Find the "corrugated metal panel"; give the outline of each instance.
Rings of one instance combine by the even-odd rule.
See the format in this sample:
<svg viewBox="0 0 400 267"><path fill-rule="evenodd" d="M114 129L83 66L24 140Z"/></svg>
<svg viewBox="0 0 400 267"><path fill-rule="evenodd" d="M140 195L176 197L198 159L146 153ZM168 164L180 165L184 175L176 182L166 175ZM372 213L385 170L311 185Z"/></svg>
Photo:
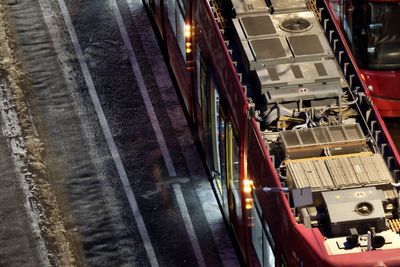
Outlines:
<svg viewBox="0 0 400 267"><path fill-rule="evenodd" d="M311 187L320 187L321 185L321 183L318 174L315 169L312 163L313 162L306 162L303 166L304 171L307 178Z"/></svg>
<svg viewBox="0 0 400 267"><path fill-rule="evenodd" d="M318 172L320 179L322 187L323 188L334 188L335 186L335 185L332 180L329 172L327 169L325 164L324 161L320 160L314 162L314 166L316 167L316 171Z"/></svg>
<svg viewBox="0 0 400 267"><path fill-rule="evenodd" d="M369 184L371 181L368 173L365 167L361 157L353 157L349 159L354 171L357 176L358 180L359 180L360 184Z"/></svg>
<svg viewBox="0 0 400 267"><path fill-rule="evenodd" d="M350 160L350 158L342 158L341 160L341 164L344 168L344 173L346 176L347 185L360 185L360 181L357 176L355 169Z"/></svg>
<svg viewBox="0 0 400 267"><path fill-rule="evenodd" d="M364 163L365 161L365 166L369 175L370 181L370 182L374 183L378 183L382 181L387 181L389 176L390 177L391 177L390 173L383 159L380 155L376 154L372 157L363 159Z"/></svg>
<svg viewBox="0 0 400 267"><path fill-rule="evenodd" d="M361 153L355 154L318 158L307 159L301 160L287 161L287 170L289 182L293 187L300 188L311 186L314 191L343 188L349 188L368 185L386 184L392 182L392 177L383 159L380 154Z"/></svg>
<svg viewBox="0 0 400 267"><path fill-rule="evenodd" d="M346 185L345 175L344 175L343 171L344 171L342 167L340 166L338 161L334 160L326 160L325 163L327 167L332 179L334 183L337 188L340 188Z"/></svg>

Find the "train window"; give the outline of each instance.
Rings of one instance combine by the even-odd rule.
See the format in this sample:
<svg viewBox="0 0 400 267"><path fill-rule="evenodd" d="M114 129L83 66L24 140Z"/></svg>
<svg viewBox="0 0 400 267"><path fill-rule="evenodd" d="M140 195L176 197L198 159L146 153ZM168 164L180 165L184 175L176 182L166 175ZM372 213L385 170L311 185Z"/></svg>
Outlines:
<svg viewBox="0 0 400 267"><path fill-rule="evenodd" d="M209 124L209 114L208 116L209 110L209 100L208 102L209 96L209 87L208 89L209 83L209 76L206 69L205 65L201 61L200 72L200 87L202 115L202 123L205 129L207 129L210 127Z"/></svg>
<svg viewBox="0 0 400 267"><path fill-rule="evenodd" d="M206 163L211 170L214 166L213 155L213 149L211 144L212 138L211 139L212 121L211 117L212 115L211 108L212 98L211 93L211 89L214 90L214 88L210 81L211 76L207 69L207 68L203 61L200 61L200 87L201 109L201 122L199 126L199 137L205 149Z"/></svg>
<svg viewBox="0 0 400 267"><path fill-rule="evenodd" d="M365 12L363 21L365 25L363 27L365 30L367 36L365 40L366 45L365 49L368 56L366 62L365 67L369 69L380 70L387 70L400 69L400 31L399 27L400 19L400 4L381 2L376 3L372 2L367 5L364 5Z"/></svg>
<svg viewBox="0 0 400 267"><path fill-rule="evenodd" d="M220 182L219 180L220 185L220 189L222 196L222 201L225 213L228 214L228 210L227 187L227 160L226 149L227 145L226 138L227 134L226 132L227 130L225 126L226 125L225 120L221 106L220 105L218 128L219 128L218 133L219 153L220 157L219 162L220 160Z"/></svg>
<svg viewBox="0 0 400 267"><path fill-rule="evenodd" d="M223 206L226 213L228 207L227 196L226 169L226 138L225 120L220 103L220 99L218 91L214 80L210 78L210 91L212 103L211 105L212 133L212 145L214 164L214 180L216 187L218 190L220 200Z"/></svg>
<svg viewBox="0 0 400 267"><path fill-rule="evenodd" d="M181 9L184 9L185 5L184 7L184 3L183 0L177 0L178 4L179 4Z"/></svg>
<svg viewBox="0 0 400 267"><path fill-rule="evenodd" d="M255 250L257 256L260 262L260 265L266 267L275 266L275 257L273 251L274 243L270 234L268 225L265 223L263 223L262 217L259 212L260 208L257 198L253 195L255 206L254 204L251 213L251 218L253 223L252 232L252 243Z"/></svg>
<svg viewBox="0 0 400 267"><path fill-rule="evenodd" d="M219 114L219 106L220 102L219 95L217 89L216 89L213 81L211 82L210 83L210 89L209 87L211 102L211 124L212 136L211 134L212 140L212 149L213 153L214 171L218 174L216 175L220 175L220 159L218 141L219 132L218 134L219 126L218 128Z"/></svg>
<svg viewBox="0 0 400 267"><path fill-rule="evenodd" d="M168 18L171 26L175 36L176 34L176 1L174 0L168 0L170 1L166 1L167 8L166 9L168 14Z"/></svg>
<svg viewBox="0 0 400 267"><path fill-rule="evenodd" d="M353 21L353 13L355 8L353 4L352 0L344 0L344 4L343 9L344 10L343 15L343 27L349 41L351 44L353 41L352 35Z"/></svg>
<svg viewBox="0 0 400 267"><path fill-rule="evenodd" d="M275 266L275 258L274 253L272 249L271 243L269 242L268 235L266 230L264 230L263 233L263 266ZM266 224L265 226L267 226Z"/></svg>
<svg viewBox="0 0 400 267"><path fill-rule="evenodd" d="M205 73L203 69L202 71L203 65L201 62L200 49L200 48L198 44L196 46L196 55L195 59L196 73L196 95L198 102L198 103L201 107L202 102L201 93L202 79L202 75L206 74Z"/></svg>
<svg viewBox="0 0 400 267"><path fill-rule="evenodd" d="M240 148L235 137L234 130L231 122L227 122L227 147L228 169L228 175L227 173L228 184L231 190L232 199L232 203L230 203L231 207L231 212L232 212L231 216L233 220L239 220L241 217L241 203L240 180Z"/></svg>
<svg viewBox="0 0 400 267"><path fill-rule="evenodd" d="M226 153L225 149L226 143L225 122L225 121L222 110L221 109L218 113L218 126L217 124L218 130L217 136L218 140L217 141L219 146L218 150L219 158L219 170L221 178L226 177Z"/></svg>
<svg viewBox="0 0 400 267"><path fill-rule="evenodd" d="M258 214L254 206L253 206L251 214L252 224L252 229L251 233L252 237L252 243L259 261L261 266L263 266L263 249L262 228L261 219Z"/></svg>
<svg viewBox="0 0 400 267"><path fill-rule="evenodd" d="M186 49L185 44L186 46L185 33L185 9L182 0L168 0L170 1L166 1L167 5L168 19L169 21L175 36L182 55L185 61L186 59Z"/></svg>
<svg viewBox="0 0 400 267"><path fill-rule="evenodd" d="M177 12L177 31L176 35L179 47L181 51L183 57L186 62L186 50L185 27L185 18L184 13L180 12ZM183 9L179 8L180 11Z"/></svg>

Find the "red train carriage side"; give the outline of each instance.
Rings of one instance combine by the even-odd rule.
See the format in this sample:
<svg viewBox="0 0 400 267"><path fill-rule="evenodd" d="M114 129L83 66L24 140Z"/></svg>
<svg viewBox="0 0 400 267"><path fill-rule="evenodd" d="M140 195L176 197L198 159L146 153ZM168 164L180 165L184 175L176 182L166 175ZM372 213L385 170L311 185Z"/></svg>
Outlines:
<svg viewBox="0 0 400 267"><path fill-rule="evenodd" d="M331 21L325 21L327 34L332 40L327 41L319 24L303 1L268 1L268 5L262 0L241 1L173 0L146 0L168 50L169 60L188 111L197 129L220 206L236 240L246 265L251 266L400 266L400 239L398 232L399 200L397 187L399 157L377 112L363 92L366 83L358 78L357 68L335 38L338 33L328 27ZM311 190L311 201L298 203L295 193ZM341 74L333 54L340 54L339 66L346 71ZM217 1L223 3L222 8L227 11L222 18ZM300 46L308 40L310 47ZM336 47L332 51L329 45L334 43Z"/></svg>
<svg viewBox="0 0 400 267"><path fill-rule="evenodd" d="M328 7L332 12L335 23L344 36L349 49L363 75L372 99L383 117L400 117L400 13L400 0L369 0L365 1L355 0L345 0L341 1L335 0L327 1Z"/></svg>

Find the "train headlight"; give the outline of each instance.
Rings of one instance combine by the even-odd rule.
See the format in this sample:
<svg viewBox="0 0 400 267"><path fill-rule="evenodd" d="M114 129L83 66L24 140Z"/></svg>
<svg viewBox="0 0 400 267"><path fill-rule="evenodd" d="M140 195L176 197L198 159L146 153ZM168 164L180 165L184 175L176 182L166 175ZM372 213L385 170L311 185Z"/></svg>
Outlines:
<svg viewBox="0 0 400 267"><path fill-rule="evenodd" d="M367 88L372 92L374 89L373 85L368 85Z"/></svg>

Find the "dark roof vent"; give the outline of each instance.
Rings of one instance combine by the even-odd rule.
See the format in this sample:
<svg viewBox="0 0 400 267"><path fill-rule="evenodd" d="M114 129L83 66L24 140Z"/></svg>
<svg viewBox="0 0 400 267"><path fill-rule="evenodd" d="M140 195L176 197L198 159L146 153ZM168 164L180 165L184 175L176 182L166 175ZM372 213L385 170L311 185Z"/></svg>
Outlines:
<svg viewBox="0 0 400 267"><path fill-rule="evenodd" d="M281 23L280 27L282 30L295 33L308 31L312 27L312 23L308 20L303 18L297 17L294 17L286 19Z"/></svg>

